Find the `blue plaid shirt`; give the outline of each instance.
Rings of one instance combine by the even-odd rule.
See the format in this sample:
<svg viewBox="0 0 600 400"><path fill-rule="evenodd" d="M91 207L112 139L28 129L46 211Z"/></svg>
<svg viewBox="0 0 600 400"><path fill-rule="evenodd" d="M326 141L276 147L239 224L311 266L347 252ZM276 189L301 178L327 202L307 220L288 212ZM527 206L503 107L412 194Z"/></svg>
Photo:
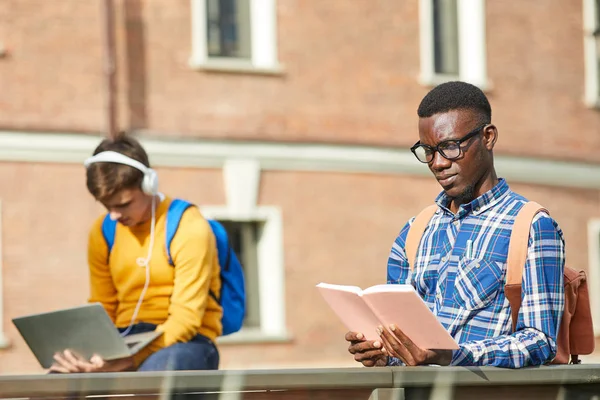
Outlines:
<svg viewBox="0 0 600 400"><path fill-rule="evenodd" d="M461 206L455 215L446 207L450 200L443 191L435 200L439 207L425 231L418 249L414 272L410 271L405 252L405 241L412 219L402 229L392 248L387 267L387 281L391 284L408 282L413 285L433 313L459 344L460 349L453 352L451 365L485 365L512 368L543 364L552 360L556 353L556 338L564 307L563 273L564 269L564 241L562 232L555 221L546 213L539 213L533 220L530 233L527 261L524 269L522 287L522 301L515 332L511 334L512 322L510 307L504 289L510 233L517 213L527 200L510 190L505 180L500 179L499 183L491 190L469 203ZM400 360L390 358L389 365L400 365Z"/></svg>

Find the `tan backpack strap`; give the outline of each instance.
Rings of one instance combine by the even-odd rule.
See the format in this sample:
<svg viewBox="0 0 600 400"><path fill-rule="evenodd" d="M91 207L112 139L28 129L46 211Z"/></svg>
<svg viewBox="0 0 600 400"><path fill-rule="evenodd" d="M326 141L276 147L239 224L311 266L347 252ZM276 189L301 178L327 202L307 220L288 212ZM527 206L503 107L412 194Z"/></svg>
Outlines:
<svg viewBox="0 0 600 400"><path fill-rule="evenodd" d="M412 270L414 265L419 245L425 229L438 208L437 204L434 204L427 207L418 214L411 225L408 232L405 244L405 251L407 259L409 263L410 270Z"/></svg>
<svg viewBox="0 0 600 400"><path fill-rule="evenodd" d="M518 213L513 225L509 245L507 260L507 271L505 289L505 295L509 302L511 308L512 324L512 331L516 331L516 325L521 304L521 291L523 270L526 263L531 226L533 219L538 212L542 211L549 212L537 202L527 202Z"/></svg>
<svg viewBox="0 0 600 400"><path fill-rule="evenodd" d="M521 284L523 271L527 259L528 245L531 226L533 219L538 212L542 211L549 212L542 206L535 202L527 202L518 213L513 226L510 239L507 261L507 271L506 284L512 285L515 284Z"/></svg>

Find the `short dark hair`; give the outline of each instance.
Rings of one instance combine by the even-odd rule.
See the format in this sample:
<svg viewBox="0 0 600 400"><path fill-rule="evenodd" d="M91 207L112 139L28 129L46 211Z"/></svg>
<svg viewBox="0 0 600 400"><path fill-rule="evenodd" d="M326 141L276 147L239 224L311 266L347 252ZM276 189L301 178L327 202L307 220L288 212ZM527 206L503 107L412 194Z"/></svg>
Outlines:
<svg viewBox="0 0 600 400"><path fill-rule="evenodd" d="M109 198L121 190L125 189L140 188L143 178L143 173L137 169L127 165L109 162L98 162L90 165L87 169L87 186L88 190L96 199L101 201ZM147 153L138 141L124 132L122 132L114 139L108 138L103 140L96 148L93 153L94 155L106 151L115 151L140 162L147 167L150 167L149 159Z"/></svg>
<svg viewBox="0 0 600 400"><path fill-rule="evenodd" d="M491 107L489 102L483 91L476 86L465 82L457 81L453 81L441 84L432 89L422 100L418 108L417 114L421 118L427 118L439 113L444 113L453 110L471 110L477 112L480 116L480 123L491 123Z"/></svg>

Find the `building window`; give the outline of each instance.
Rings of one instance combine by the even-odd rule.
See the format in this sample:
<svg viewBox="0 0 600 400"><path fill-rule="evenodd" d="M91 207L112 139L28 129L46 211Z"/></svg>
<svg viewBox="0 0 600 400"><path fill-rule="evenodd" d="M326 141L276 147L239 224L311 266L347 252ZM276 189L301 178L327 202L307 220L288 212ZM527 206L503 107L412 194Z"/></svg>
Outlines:
<svg viewBox="0 0 600 400"><path fill-rule="evenodd" d="M207 48L209 57L229 57L245 59L250 59L251 55L250 26L250 17L249 0L206 0L207 28Z"/></svg>
<svg viewBox="0 0 600 400"><path fill-rule="evenodd" d="M474 84L483 89L488 87L486 68L485 8L485 0L420 0L420 23L421 83L429 86L452 80L460 80Z"/></svg>
<svg viewBox="0 0 600 400"><path fill-rule="evenodd" d="M587 273L592 316L593 321L600 321L600 220L596 219L588 222L588 237L589 265ZM596 336L600 336L600 324L594 324L594 331Z"/></svg>
<svg viewBox="0 0 600 400"><path fill-rule="evenodd" d="M259 70L269 72L278 72L282 69L278 62L277 53L276 0L191 0L192 26L192 55L190 61L192 67L203 69L239 69L244 71Z"/></svg>
<svg viewBox="0 0 600 400"><path fill-rule="evenodd" d="M433 0L433 21L434 43L434 66L436 74L459 75L459 56L457 4L457 0Z"/></svg>
<svg viewBox="0 0 600 400"><path fill-rule="evenodd" d="M585 101L588 106L595 107L600 107L600 0L584 0L584 6L583 10L584 14L584 45L585 67Z"/></svg>
<svg viewBox="0 0 600 400"><path fill-rule="evenodd" d="M243 327L239 332L219 338L219 343L261 342L266 341L285 341L289 339L287 332L285 320L285 299L283 253L283 232L281 211L278 207L264 206L258 206L242 215L226 206L202 206L201 211L205 218L217 220L222 223L228 234L232 246L244 268L246 288L246 315Z"/></svg>
<svg viewBox="0 0 600 400"><path fill-rule="evenodd" d="M4 296L3 291L2 280L4 276L3 269L3 260L2 243L3 245L2 237L3 231L2 214L2 201L0 198L0 349L4 349L10 347L10 342L5 334L3 320L4 322L4 311L3 304Z"/></svg>
<svg viewBox="0 0 600 400"><path fill-rule="evenodd" d="M250 222L242 221L219 220L227 232L233 249L244 269L246 292L248 295L246 307L246 313L243 326L251 328L260 328L260 304L258 294L260 290L258 276L258 261L257 250L260 237L262 233L263 223L254 221Z"/></svg>

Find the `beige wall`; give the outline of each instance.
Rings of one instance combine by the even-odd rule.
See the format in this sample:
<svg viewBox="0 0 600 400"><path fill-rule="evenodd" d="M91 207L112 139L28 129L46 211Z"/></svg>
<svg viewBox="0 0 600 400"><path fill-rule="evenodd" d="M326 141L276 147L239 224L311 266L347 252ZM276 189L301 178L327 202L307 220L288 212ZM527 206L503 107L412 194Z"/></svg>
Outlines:
<svg viewBox="0 0 600 400"><path fill-rule="evenodd" d="M291 336L290 342L274 344L221 345L222 368L255 368L279 366L314 366L353 365L342 337L345 330L315 291L314 285L321 281L367 286L385 281L387 256L393 240L406 221L434 198L438 192L438 185L433 179L385 175L264 171L261 178L259 205L280 205L283 216L285 276L286 325ZM88 289L85 245L88 227L101 210L85 191L82 167L73 165L0 163L0 196L3 206L5 328L14 347L0 351L0 373L40 372L40 368L9 320L16 316L80 304L86 301ZM589 217L600 217L599 191L569 190L535 186L512 185L513 189L549 207L566 234L569 265L587 268L587 240L585 226ZM220 170L207 170L160 168L161 189L169 195L183 197L202 204L225 204Z"/></svg>

